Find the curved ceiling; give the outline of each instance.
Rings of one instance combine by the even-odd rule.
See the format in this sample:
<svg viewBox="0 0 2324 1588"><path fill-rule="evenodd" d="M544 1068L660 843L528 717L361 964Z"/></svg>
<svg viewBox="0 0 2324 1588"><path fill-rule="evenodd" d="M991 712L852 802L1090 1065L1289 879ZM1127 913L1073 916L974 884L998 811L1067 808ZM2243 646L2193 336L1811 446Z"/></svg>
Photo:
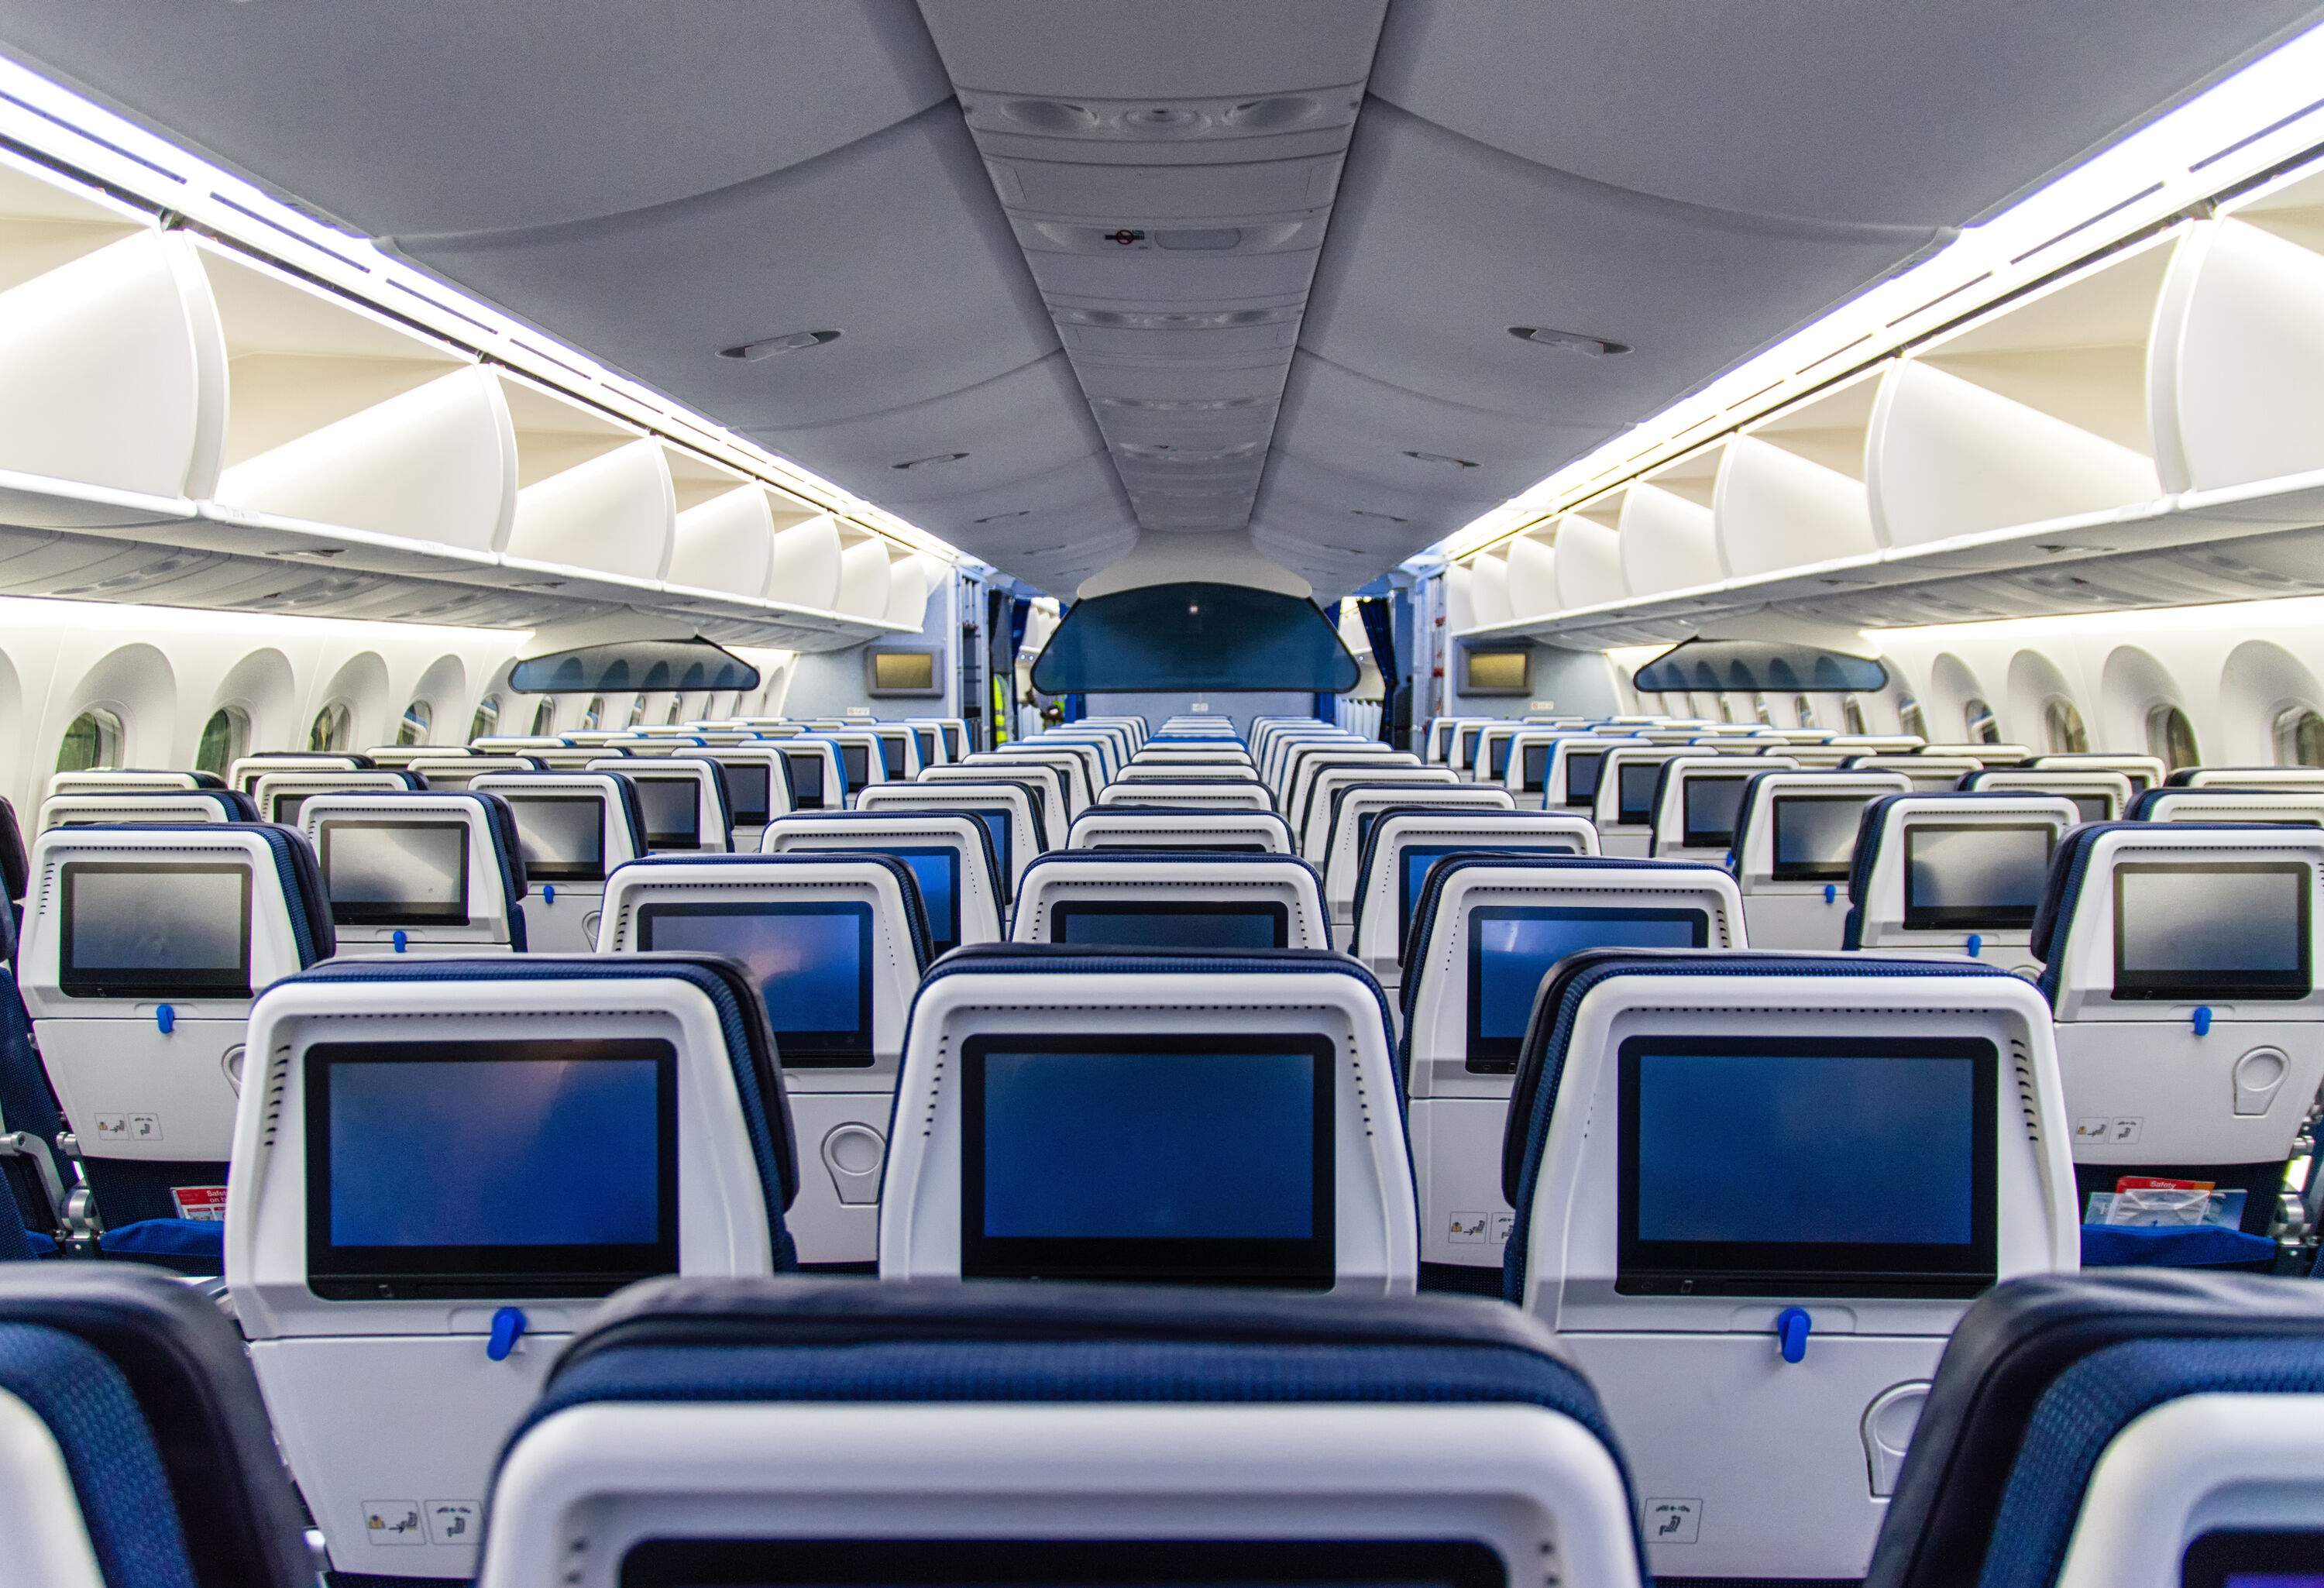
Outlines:
<svg viewBox="0 0 2324 1588"><path fill-rule="evenodd" d="M1855 0L411 0L354 6L327 0L0 0L0 48L145 121L1038 586L1067 593L1102 570L1277 562L1327 596L1356 586L1720 373L2319 14L2305 0L2119 0L2099 19L2080 0L1978 0L1870 8ZM1512 338L1511 325L1544 326L1628 346L1606 358ZM811 329L844 333L828 344L750 359L720 352Z"/></svg>

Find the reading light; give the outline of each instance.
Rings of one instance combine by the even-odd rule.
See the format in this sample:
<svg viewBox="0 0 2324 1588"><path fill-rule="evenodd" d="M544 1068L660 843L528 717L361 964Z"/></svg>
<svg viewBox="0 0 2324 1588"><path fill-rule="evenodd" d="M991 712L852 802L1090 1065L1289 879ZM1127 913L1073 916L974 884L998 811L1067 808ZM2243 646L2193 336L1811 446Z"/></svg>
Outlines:
<svg viewBox="0 0 2324 1588"><path fill-rule="evenodd" d="M755 361L779 355L825 345L840 339L844 333L836 329L802 331L721 349L716 356L723 359L739 361Z"/></svg>
<svg viewBox="0 0 2324 1588"><path fill-rule="evenodd" d="M914 469L928 466L945 464L964 459L970 455L963 450L932 455L891 464L890 468L900 471Z"/></svg>
<svg viewBox="0 0 2324 1588"><path fill-rule="evenodd" d="M1508 328L1511 336L1532 344L1580 353L1591 357L1618 356L1633 350L1630 345L1575 333L1536 327L1513 326Z"/></svg>
<svg viewBox="0 0 2324 1588"><path fill-rule="evenodd" d="M1471 469L1480 466L1474 461L1432 451L1414 449L1405 449L1401 456L1421 462L1444 466L1458 469Z"/></svg>

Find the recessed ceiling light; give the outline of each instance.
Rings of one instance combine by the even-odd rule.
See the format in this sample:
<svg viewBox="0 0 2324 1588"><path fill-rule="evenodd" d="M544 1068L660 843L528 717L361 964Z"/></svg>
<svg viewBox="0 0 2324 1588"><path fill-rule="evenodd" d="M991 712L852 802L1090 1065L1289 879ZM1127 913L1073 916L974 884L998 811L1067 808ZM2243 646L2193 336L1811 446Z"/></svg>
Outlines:
<svg viewBox="0 0 2324 1588"><path fill-rule="evenodd" d="M1475 461L1431 451L1416 449L1405 449L1402 455L1414 460L1461 469L1469 469L1480 466Z"/></svg>
<svg viewBox="0 0 2324 1588"><path fill-rule="evenodd" d="M1379 520L1393 523L1400 524L1408 523L1409 520L1405 517L1374 510L1360 509L1349 510L1352 515Z"/></svg>
<svg viewBox="0 0 2324 1588"><path fill-rule="evenodd" d="M932 455L891 464L890 468L897 470L908 470L965 459L970 455L963 450Z"/></svg>
<svg viewBox="0 0 2324 1588"><path fill-rule="evenodd" d="M973 520L973 523L982 525L1030 515L1032 510L1014 510L982 516Z"/></svg>
<svg viewBox="0 0 2324 1588"><path fill-rule="evenodd" d="M834 328L797 332L720 349L717 357L732 361L754 361L779 355L826 345L840 339L844 333Z"/></svg>
<svg viewBox="0 0 2324 1588"><path fill-rule="evenodd" d="M1579 353L1592 357L1619 356L1633 351L1630 345L1577 333L1539 327L1513 326L1508 328L1509 334L1518 339L1540 346Z"/></svg>

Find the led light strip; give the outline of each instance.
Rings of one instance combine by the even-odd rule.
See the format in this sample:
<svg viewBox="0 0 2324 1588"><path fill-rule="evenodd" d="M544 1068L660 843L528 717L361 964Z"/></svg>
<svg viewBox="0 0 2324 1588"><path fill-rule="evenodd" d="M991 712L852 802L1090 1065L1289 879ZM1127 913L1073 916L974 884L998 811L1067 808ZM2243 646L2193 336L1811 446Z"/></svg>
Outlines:
<svg viewBox="0 0 2324 1588"><path fill-rule="evenodd" d="M177 214L255 254L311 277L370 307L426 327L448 343L483 352L544 384L612 410L640 426L841 517L907 549L954 562L962 555L945 541L769 450L452 285L416 269L358 235L340 230L11 60L0 57L0 137L148 207Z"/></svg>
<svg viewBox="0 0 2324 1588"><path fill-rule="evenodd" d="M1434 549L1443 558L1459 559L1502 541L1854 371L1868 366L1941 328L2301 155L2324 141L2324 25L2299 35L1981 223L1913 268L1881 282L1724 374L1705 388L1586 454L1458 531Z"/></svg>

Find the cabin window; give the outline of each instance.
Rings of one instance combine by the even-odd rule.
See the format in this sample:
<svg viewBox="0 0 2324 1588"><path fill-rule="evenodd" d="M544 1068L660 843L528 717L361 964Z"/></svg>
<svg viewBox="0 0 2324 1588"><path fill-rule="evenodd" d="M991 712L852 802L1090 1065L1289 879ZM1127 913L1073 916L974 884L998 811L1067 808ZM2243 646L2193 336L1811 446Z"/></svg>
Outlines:
<svg viewBox="0 0 2324 1588"><path fill-rule="evenodd" d="M2169 769L2173 771L2200 764L2200 753L2195 733L2186 714L2175 705L2159 702L2150 709L2145 722L2149 752L2162 758Z"/></svg>
<svg viewBox="0 0 2324 1588"><path fill-rule="evenodd" d="M2289 708L2279 714L2274 722L2275 755L2278 765L2324 768L2324 716L2312 707L2302 706Z"/></svg>
<svg viewBox="0 0 2324 1588"><path fill-rule="evenodd" d="M595 731L601 728L606 703L602 696L591 697L584 709L578 725L582 731Z"/></svg>
<svg viewBox="0 0 2324 1588"><path fill-rule="evenodd" d="M541 737L551 736L554 732L555 713L553 698L544 697L538 704L533 718L530 731L531 736Z"/></svg>
<svg viewBox="0 0 2324 1588"><path fill-rule="evenodd" d="M2052 697L2045 704L2043 710L2044 729L2049 750L2057 753L2086 753L2089 750L2089 739L2086 725L2080 713L2071 701L2062 697Z"/></svg>
<svg viewBox="0 0 2324 1588"><path fill-rule="evenodd" d="M1925 712L1916 698L1908 694L1901 694L1898 699L1898 708L1900 725L1903 732L1926 741L1928 736Z"/></svg>
<svg viewBox="0 0 2324 1588"><path fill-rule="evenodd" d="M1971 743L2001 743L2001 732L1997 716L1988 703L1978 697L1972 697L1965 701L1963 710L1964 723L1968 738Z"/></svg>
<svg viewBox="0 0 2324 1588"><path fill-rule="evenodd" d="M683 704L682 697L673 698L664 716L664 725L677 725L680 720Z"/></svg>
<svg viewBox="0 0 2324 1588"><path fill-rule="evenodd" d="M350 745L353 736L352 712L350 706L345 701L331 701L319 711L310 725L308 748L311 753L343 753Z"/></svg>
<svg viewBox="0 0 2324 1588"><path fill-rule="evenodd" d="M1756 719L1764 725L1775 726L1775 720L1772 706L1765 695L1754 693L1752 699Z"/></svg>
<svg viewBox="0 0 2324 1588"><path fill-rule="evenodd" d="M124 731L118 715L93 706L75 717L62 737L56 769L60 773L120 767Z"/></svg>
<svg viewBox="0 0 2324 1588"><path fill-rule="evenodd" d="M1870 733L1868 715L1861 697L1852 694L1843 697L1841 704L1842 715L1846 732L1853 735L1863 735Z"/></svg>
<svg viewBox="0 0 2324 1588"><path fill-rule="evenodd" d="M1730 724L1734 721L1731 709L1725 695L1721 693L1714 697L1718 720L1722 724Z"/></svg>
<svg viewBox="0 0 2324 1588"><path fill-rule="evenodd" d="M497 728L501 709L501 703L497 696L487 694L478 703L472 719L470 741L493 735Z"/></svg>
<svg viewBox="0 0 2324 1588"><path fill-rule="evenodd" d="M214 712L205 725L197 748L195 769L224 776L233 762L247 754L251 739L251 721L246 710L228 705Z"/></svg>
<svg viewBox="0 0 2324 1588"><path fill-rule="evenodd" d="M643 693L634 697L627 715L625 725L630 728L635 728L644 722L647 713L647 702Z"/></svg>
<svg viewBox="0 0 2324 1588"><path fill-rule="evenodd" d="M1803 694L1795 696L1793 702L1798 727L1812 729L1821 726L1814 703L1811 697Z"/></svg>
<svg viewBox="0 0 2324 1588"><path fill-rule="evenodd" d="M398 725L396 743L399 746L416 746L429 743L433 715L432 704L423 699L415 699L408 704Z"/></svg>

